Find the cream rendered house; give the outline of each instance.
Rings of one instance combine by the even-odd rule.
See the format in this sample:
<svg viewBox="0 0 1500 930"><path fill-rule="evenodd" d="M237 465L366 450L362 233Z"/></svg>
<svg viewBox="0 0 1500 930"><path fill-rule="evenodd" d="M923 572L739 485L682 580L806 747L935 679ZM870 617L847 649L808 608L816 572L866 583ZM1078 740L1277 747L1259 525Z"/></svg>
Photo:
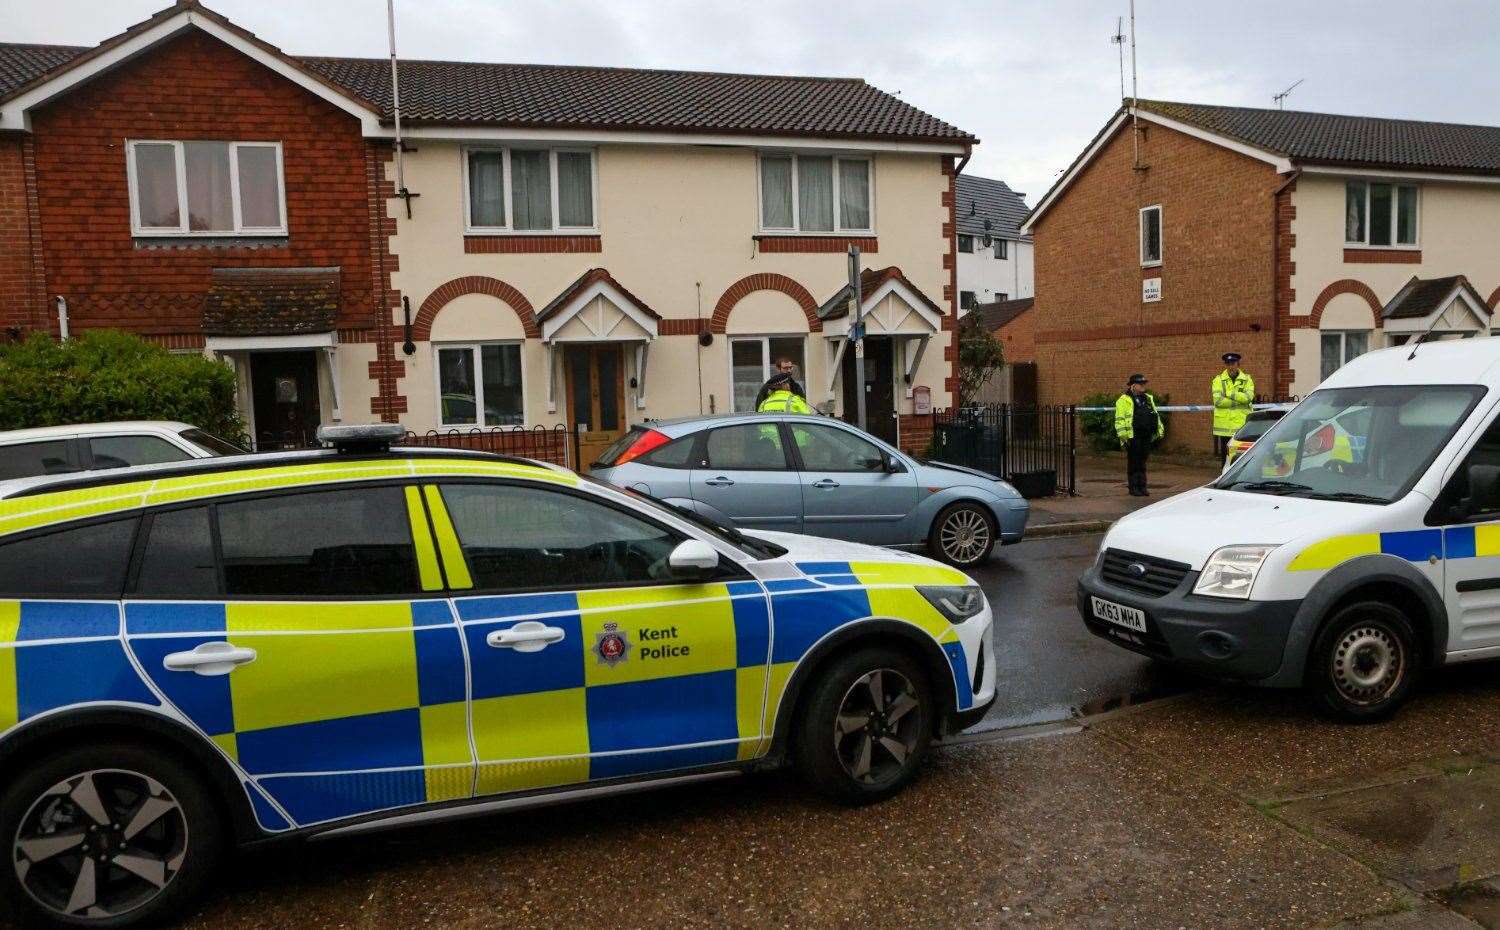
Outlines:
<svg viewBox="0 0 1500 930"><path fill-rule="evenodd" d="M847 286L847 247L858 245L871 287L864 295L870 431L897 442L924 393L935 408L949 404L953 362L947 349L954 317L952 173L975 139L858 80L411 62L402 64L403 98L421 101L404 114L408 148L399 171L412 203L390 201L392 284L409 305L411 338L396 388L407 404L401 421L417 432L566 424L581 431L584 463L635 423L650 419L747 410L779 358L791 358L813 404L839 416L856 401L845 320L823 307Z"/></svg>

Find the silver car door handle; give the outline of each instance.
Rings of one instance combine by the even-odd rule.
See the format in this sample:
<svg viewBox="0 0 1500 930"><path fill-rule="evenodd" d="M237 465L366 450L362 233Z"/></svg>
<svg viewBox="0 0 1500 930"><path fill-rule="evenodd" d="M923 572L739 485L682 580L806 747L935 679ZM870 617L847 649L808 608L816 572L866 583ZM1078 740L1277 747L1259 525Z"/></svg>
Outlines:
<svg viewBox="0 0 1500 930"><path fill-rule="evenodd" d="M726 487L731 486L735 483L733 480L723 476L719 476L714 478L706 479L704 484L715 487Z"/></svg>
<svg viewBox="0 0 1500 930"><path fill-rule="evenodd" d="M552 644L562 641L565 637L565 631L561 628L549 626L536 621L523 621L507 629L493 631L486 636L486 643L492 648L508 648L525 653L537 652Z"/></svg>
<svg viewBox="0 0 1500 930"><path fill-rule="evenodd" d="M827 478L812 482L811 486L815 488L826 489L839 487L839 483L831 479L825 479Z"/></svg>
<svg viewBox="0 0 1500 930"><path fill-rule="evenodd" d="M168 654L163 660L164 668L173 671L190 671L203 676L218 676L227 674L237 667L255 660L258 655L254 649L239 647L226 641L217 641L199 644L194 650Z"/></svg>

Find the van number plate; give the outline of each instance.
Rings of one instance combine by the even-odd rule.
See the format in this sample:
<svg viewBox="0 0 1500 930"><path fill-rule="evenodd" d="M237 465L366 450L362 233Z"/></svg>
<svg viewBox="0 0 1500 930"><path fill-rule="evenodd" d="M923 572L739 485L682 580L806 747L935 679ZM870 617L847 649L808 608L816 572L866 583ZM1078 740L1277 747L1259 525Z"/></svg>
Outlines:
<svg viewBox="0 0 1500 930"><path fill-rule="evenodd" d="M1091 596L1092 609L1095 617L1141 633L1147 632L1146 614L1141 610Z"/></svg>

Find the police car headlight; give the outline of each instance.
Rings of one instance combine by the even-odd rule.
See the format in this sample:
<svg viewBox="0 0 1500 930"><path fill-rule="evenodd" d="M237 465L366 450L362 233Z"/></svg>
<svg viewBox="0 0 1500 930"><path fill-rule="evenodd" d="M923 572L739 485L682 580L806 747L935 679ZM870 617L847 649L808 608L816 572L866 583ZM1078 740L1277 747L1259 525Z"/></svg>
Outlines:
<svg viewBox="0 0 1500 930"><path fill-rule="evenodd" d="M917 590L941 613L953 624L960 624L981 612L987 603L979 586L918 586Z"/></svg>
<svg viewBox="0 0 1500 930"><path fill-rule="evenodd" d="M1193 593L1201 595L1227 598L1248 599L1251 588L1264 561L1276 547L1267 545L1236 545L1221 548L1214 552L1208 560L1198 580Z"/></svg>

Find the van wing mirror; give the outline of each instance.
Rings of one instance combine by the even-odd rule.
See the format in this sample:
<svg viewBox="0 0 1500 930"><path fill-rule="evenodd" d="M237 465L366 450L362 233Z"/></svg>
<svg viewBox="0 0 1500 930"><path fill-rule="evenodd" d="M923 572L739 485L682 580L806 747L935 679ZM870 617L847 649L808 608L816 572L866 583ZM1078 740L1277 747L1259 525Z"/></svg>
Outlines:
<svg viewBox="0 0 1500 930"><path fill-rule="evenodd" d="M1472 464L1468 468L1469 496L1466 509L1470 514L1500 511L1500 466L1479 464Z"/></svg>
<svg viewBox="0 0 1500 930"><path fill-rule="evenodd" d="M691 538L678 544L669 555L668 564L674 576L686 578L700 578L708 575L719 567L719 556L716 550L706 542Z"/></svg>

